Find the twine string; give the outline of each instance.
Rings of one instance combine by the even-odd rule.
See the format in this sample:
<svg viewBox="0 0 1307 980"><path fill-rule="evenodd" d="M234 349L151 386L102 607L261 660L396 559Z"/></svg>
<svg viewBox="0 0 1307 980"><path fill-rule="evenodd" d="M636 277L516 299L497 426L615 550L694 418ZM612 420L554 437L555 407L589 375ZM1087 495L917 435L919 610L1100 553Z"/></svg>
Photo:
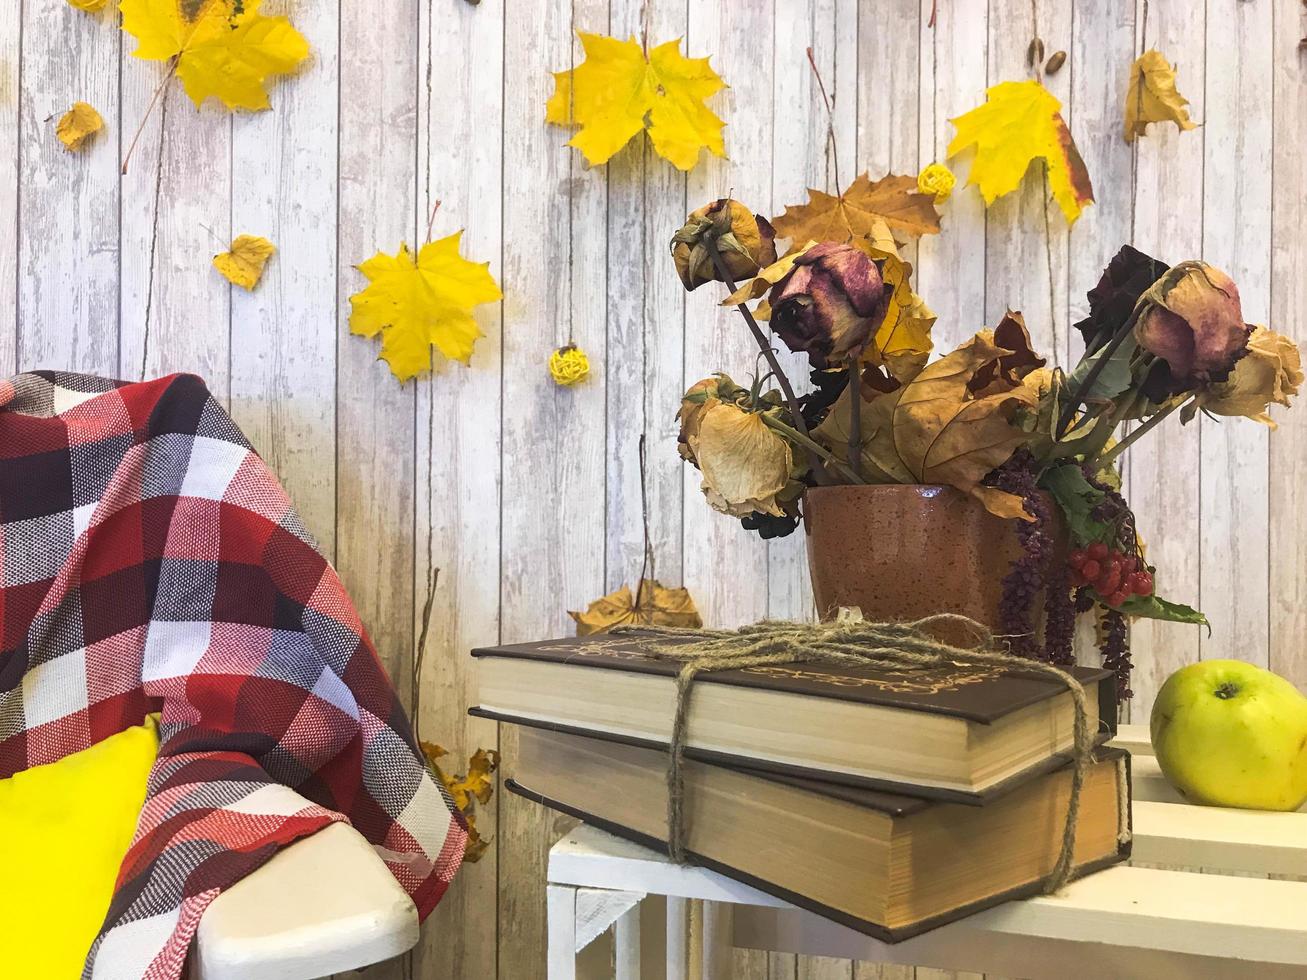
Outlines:
<svg viewBox="0 0 1307 980"><path fill-rule="evenodd" d="M732 630L645 625L622 626L613 631L633 638L643 654L682 664L677 676L675 712L668 751L667 790L668 855L679 864L685 861L685 793L683 768L686 734L693 683L701 673L806 662L852 667L867 667L899 670L923 670L945 666L991 667L1049 676L1070 690L1074 706L1073 761L1070 791L1058 858L1044 885L1045 893L1055 893L1071 880L1082 787L1092 754L1093 743L1084 688L1070 673L1049 663L1027 659L1006 652L986 626L959 614L939 614L908 622L869 622L854 610L843 610L835 620L823 622L764 621ZM972 639L970 646L959 646L940 641L930 632L939 626Z"/></svg>

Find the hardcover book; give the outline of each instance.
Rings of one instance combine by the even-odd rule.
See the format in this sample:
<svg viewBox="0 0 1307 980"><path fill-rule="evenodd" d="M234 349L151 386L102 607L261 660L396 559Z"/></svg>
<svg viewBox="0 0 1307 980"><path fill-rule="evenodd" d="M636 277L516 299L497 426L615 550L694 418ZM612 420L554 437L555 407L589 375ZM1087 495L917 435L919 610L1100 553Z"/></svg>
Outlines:
<svg viewBox="0 0 1307 980"><path fill-rule="evenodd" d="M837 667L823 664L790 664L702 673L692 687L685 755L705 761L737 764L864 787L975 804L991 800L1064 763L1073 745L1074 710L1071 692L1054 677L960 664L922 670ZM632 637L592 636L473 650L479 668L476 715L658 748L668 745L674 713L676 662L647 655ZM1115 731L1116 704L1113 674L1102 669L1068 668L1085 688L1092 727L1101 741Z"/></svg>
<svg viewBox="0 0 1307 980"><path fill-rule="evenodd" d="M1038 894L1056 862L1063 834L1071 777L1069 765L1034 779L984 808L933 801L687 760L684 770L684 843L693 861L845 925L893 943L1006 900ZM523 728L514 778L505 783L511 791L661 851L667 838L666 754L655 749L542 729ZM1077 874L1095 870L1128 858L1130 843L1129 756L1116 749L1099 749L1082 789L1074 853Z"/></svg>

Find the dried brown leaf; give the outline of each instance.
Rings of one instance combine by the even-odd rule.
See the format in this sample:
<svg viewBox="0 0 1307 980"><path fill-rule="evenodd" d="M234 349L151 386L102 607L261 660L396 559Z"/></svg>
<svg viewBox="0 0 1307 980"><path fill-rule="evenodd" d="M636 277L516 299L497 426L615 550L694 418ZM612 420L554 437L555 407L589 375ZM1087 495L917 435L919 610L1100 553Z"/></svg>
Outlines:
<svg viewBox="0 0 1307 980"><path fill-rule="evenodd" d="M1030 519L1019 497L984 487L981 482L991 470L1005 461L1029 436L1012 419L1019 405L1034 405L1035 393L1025 385L987 395L976 395L969 387L974 376L988 365L1013 352L995 344L992 331L984 330L953 352L925 367L901 394L892 417L895 447L915 482L947 484L978 497L988 509L1002 517Z"/></svg>
<svg viewBox="0 0 1307 980"><path fill-rule="evenodd" d="M795 241L830 241L845 243L875 233L879 221L892 230L914 236L940 233L939 216L933 195L919 193L916 176L888 175L873 183L866 172L855 179L842 195L836 196L809 188L809 202L802 205L788 205L784 214L774 219L772 223L777 235Z"/></svg>
<svg viewBox="0 0 1307 980"><path fill-rule="evenodd" d="M1182 131L1195 128L1196 124L1190 120L1188 110L1189 101L1177 92L1175 69L1158 50L1150 49L1138 58L1131 67L1130 81L1124 108L1124 138L1128 143L1145 134L1149 123L1171 121Z"/></svg>
<svg viewBox="0 0 1307 980"><path fill-rule="evenodd" d="M639 601L634 599L627 585L590 603L585 612L568 611L577 624L577 636L583 636L605 632L619 625L656 625L700 627L703 623L691 596L686 588L667 588L655 580L644 578L639 583Z"/></svg>
<svg viewBox="0 0 1307 980"><path fill-rule="evenodd" d="M490 842L482 837L476 827L475 804L486 804L494 791L493 775L501 763L498 750L479 748L471 755L466 775L446 773L436 760L449 755L448 751L436 743L421 741L420 748L431 769L444 786L458 809L463 813L468 829L468 839L464 856L465 861L474 863L482 857Z"/></svg>

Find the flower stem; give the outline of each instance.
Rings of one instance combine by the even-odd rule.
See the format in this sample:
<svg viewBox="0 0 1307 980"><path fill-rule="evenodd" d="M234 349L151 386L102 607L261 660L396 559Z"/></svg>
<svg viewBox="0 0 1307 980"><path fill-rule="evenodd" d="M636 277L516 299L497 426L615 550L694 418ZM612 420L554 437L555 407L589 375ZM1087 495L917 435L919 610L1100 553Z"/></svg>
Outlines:
<svg viewBox="0 0 1307 980"><path fill-rule="evenodd" d="M789 381L779 363L774 350L745 303L741 302L736 306L748 325L780 388L794 423L794 427L804 438L815 477L819 483L826 482L826 474L819 457L813 454L811 447L817 444L812 440ZM717 247L715 232L708 230L701 239L723 283L732 294L737 287Z"/></svg>
<svg viewBox="0 0 1307 980"><path fill-rule="evenodd" d="M1182 400L1162 409L1145 420L1130 432L1099 460L1100 469L1112 464L1128 448L1141 437L1179 408L1186 404L1188 400Z"/></svg>
<svg viewBox="0 0 1307 980"><path fill-rule="evenodd" d="M866 483L830 451L805 434L770 415L762 412L761 417L765 424L793 443L802 447L811 455L825 461L829 466L850 483L861 484Z"/></svg>
<svg viewBox="0 0 1307 980"><path fill-rule="evenodd" d="M1097 360L1087 373L1082 383L1064 405L1055 430L1055 435L1059 438L1063 435L1076 410L1113 355L1122 342L1131 334L1140 314L1141 306L1138 303L1128 319L1107 344L1093 352L1087 352L1085 356L1098 356Z"/></svg>
<svg viewBox="0 0 1307 980"><path fill-rule="evenodd" d="M849 384L851 388L851 411L848 446L849 465L861 483L861 410L860 374L857 356L852 356L849 360Z"/></svg>

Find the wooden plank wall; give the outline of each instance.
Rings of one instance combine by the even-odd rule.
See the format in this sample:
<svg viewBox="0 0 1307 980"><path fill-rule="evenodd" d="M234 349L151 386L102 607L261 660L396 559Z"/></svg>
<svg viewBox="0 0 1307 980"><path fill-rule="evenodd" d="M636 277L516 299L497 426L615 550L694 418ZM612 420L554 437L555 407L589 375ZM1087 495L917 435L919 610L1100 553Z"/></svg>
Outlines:
<svg viewBox="0 0 1307 980"><path fill-rule="evenodd" d="M498 745L513 772L513 735L467 717L469 646L567 632L572 609L638 575L643 538L637 444L647 437L650 523L662 581L687 584L713 625L809 613L802 537L764 543L708 510L673 448L679 392L713 369L750 373L756 351L710 289L684 295L666 260L666 241L688 210L728 192L773 215L812 186L833 189L863 170L909 172L944 156L953 117L982 101L987 85L1026 76L1025 47L1034 32L1070 59L1050 80L1092 174L1098 201L1071 230L1043 197L1039 173L987 212L972 189L947 204L944 234L911 246L920 290L939 313L938 344L947 348L1010 307L1023 310L1038 342L1064 360L1079 350L1073 324L1104 261L1127 239L1172 261L1202 254L1238 280L1248 317L1307 340L1307 61L1301 0L976 0L793 0L741 3L730 0L267 0L266 10L290 12L314 49L307 69L274 89L272 113L232 117L171 91L145 129L126 176L118 166L160 74L132 57L112 12L81 14L62 0L25 0L0 6L0 369L63 368L134 378L182 369L203 374L277 471L352 591L401 692L419 704L422 733L457 753ZM1130 459L1129 490L1168 596L1203 604L1215 630L1136 626L1136 721L1169 671L1197 657L1240 656L1307 682L1307 409L1272 434L1250 423L1166 425ZM606 167L591 170L542 119L551 74L580 58L575 28L660 41L680 36L731 84L714 103L727 122L728 160L708 159L686 177L635 140ZM345 325L362 258L422 238L435 202L437 235L465 227L465 254L489 261L506 297L479 315L485 335L469 368L450 366L402 390ZM544 853L566 824L502 793L479 818L496 847L462 874L411 956L369 971L376 977L532 978L542 975ZM1156 45L1176 63L1200 129L1157 127L1132 149L1119 137L1126 68L1139 51ZM280 248L256 293L229 288L209 267L208 258L237 233L267 234ZM912 974L848 962L740 953L739 976L819 980ZM54 140L53 120L78 98L95 104L108 128L86 153L71 156ZM595 376L577 389L555 388L544 369L549 351L570 339L589 352ZM414 647L430 582L436 595L424 669L413 687ZM805 54L810 45L835 103L833 148Z"/></svg>

